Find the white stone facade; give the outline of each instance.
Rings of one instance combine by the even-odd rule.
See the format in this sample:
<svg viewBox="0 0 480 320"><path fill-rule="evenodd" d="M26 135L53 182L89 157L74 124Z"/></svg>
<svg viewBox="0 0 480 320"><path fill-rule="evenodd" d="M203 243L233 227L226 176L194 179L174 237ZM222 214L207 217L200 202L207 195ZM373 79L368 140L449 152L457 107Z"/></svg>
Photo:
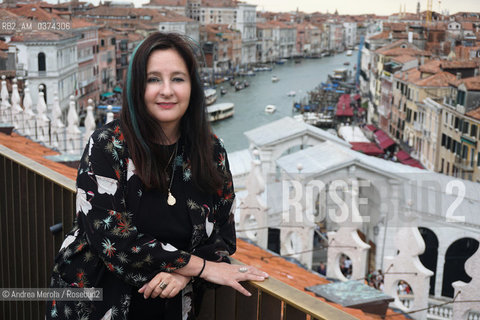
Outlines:
<svg viewBox="0 0 480 320"><path fill-rule="evenodd" d="M77 79L78 62L77 57L77 38L72 36L57 41L25 40L22 42L12 42L18 49L18 62L23 64L25 69L28 73L28 78L34 107L38 102L37 88L43 84L46 88L46 102L50 109L54 99L54 92L58 92L59 102L63 111L66 111L69 103L69 96L74 94L75 86ZM45 57L45 71L39 71L39 60L42 53Z"/></svg>

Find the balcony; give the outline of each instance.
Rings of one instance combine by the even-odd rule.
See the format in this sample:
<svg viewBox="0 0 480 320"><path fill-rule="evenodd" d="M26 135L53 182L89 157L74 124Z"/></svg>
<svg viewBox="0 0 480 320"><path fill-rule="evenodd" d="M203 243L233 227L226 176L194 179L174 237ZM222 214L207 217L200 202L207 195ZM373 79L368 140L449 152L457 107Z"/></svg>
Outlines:
<svg viewBox="0 0 480 320"><path fill-rule="evenodd" d="M457 155L456 154L454 162L457 167L464 171L469 172L473 172L474 168L474 161L472 161L465 159L462 158Z"/></svg>
<svg viewBox="0 0 480 320"><path fill-rule="evenodd" d="M72 226L76 207L75 182L67 177L5 147L0 144L0 176L5 177L0 185L0 226L1 236L0 261L2 286L6 288L47 288L55 255L58 251L65 235ZM229 287L221 287L207 291L200 308L199 320L230 319L283 319L287 320L306 319L336 319L349 320L358 319L351 315L278 280L271 278L262 283L248 282L242 284L253 294L248 298L238 293ZM0 319L33 319L45 313L45 304L39 301L22 301L13 303L4 303L0 312Z"/></svg>

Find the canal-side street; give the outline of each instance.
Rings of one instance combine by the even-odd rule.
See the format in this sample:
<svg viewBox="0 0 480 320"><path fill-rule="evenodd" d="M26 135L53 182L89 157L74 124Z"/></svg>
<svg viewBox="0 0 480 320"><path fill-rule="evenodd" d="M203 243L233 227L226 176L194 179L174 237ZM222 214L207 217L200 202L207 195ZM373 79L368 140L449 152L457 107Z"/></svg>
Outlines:
<svg viewBox="0 0 480 320"><path fill-rule="evenodd" d="M282 65L274 65L273 71L256 72L256 76L238 78L246 80L250 83L250 87L237 92L226 82L217 87L218 102L233 102L235 106L235 113L234 117L214 123L213 128L215 133L224 140L227 151L231 152L247 148L248 142L244 132L285 116L292 116L292 103L306 97L306 93L314 88L322 82L326 82L328 74L339 68L348 68L354 74L354 65L356 64L358 51L354 51L353 56L347 56L343 53L335 56L318 59L303 59L301 63L296 64L291 60ZM276 113L271 114L264 113L265 106L272 104L277 107ZM225 88L229 91L224 97L220 96L220 86ZM289 91L296 91L296 96L292 97L286 96ZM273 75L277 76L280 80L274 84L271 80ZM343 66L348 61L351 65Z"/></svg>

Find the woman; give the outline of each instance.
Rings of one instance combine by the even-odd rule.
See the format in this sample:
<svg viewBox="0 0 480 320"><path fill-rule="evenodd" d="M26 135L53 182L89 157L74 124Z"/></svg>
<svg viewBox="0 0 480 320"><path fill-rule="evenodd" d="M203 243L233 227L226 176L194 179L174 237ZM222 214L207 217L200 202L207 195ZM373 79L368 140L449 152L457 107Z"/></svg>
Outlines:
<svg viewBox="0 0 480 320"><path fill-rule="evenodd" d="M230 286L246 295L250 295L238 282L248 280L263 281L268 275L252 267L241 267L228 264L228 258L235 250L235 234L233 214L233 185L226 153L220 140L212 134L206 116L203 90L200 84L195 57L188 41L176 34L153 33L133 51L128 71L120 120L111 122L95 132L90 139L83 154L77 177L77 218L74 228L67 236L56 258L51 287L88 287L103 288L103 301L53 301L47 303L47 319L194 319L194 304L201 298L201 290L206 282Z"/></svg>

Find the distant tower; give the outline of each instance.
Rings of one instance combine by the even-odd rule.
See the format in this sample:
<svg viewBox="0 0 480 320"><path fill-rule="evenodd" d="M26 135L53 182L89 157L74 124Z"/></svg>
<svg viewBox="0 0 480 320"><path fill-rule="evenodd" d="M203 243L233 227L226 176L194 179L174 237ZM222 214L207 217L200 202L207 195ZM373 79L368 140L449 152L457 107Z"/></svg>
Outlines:
<svg viewBox="0 0 480 320"><path fill-rule="evenodd" d="M418 16L420 13L421 7L420 6L420 2L417 2L417 9L416 12Z"/></svg>
<svg viewBox="0 0 480 320"><path fill-rule="evenodd" d="M338 10L336 8L334 15L338 15Z"/></svg>

